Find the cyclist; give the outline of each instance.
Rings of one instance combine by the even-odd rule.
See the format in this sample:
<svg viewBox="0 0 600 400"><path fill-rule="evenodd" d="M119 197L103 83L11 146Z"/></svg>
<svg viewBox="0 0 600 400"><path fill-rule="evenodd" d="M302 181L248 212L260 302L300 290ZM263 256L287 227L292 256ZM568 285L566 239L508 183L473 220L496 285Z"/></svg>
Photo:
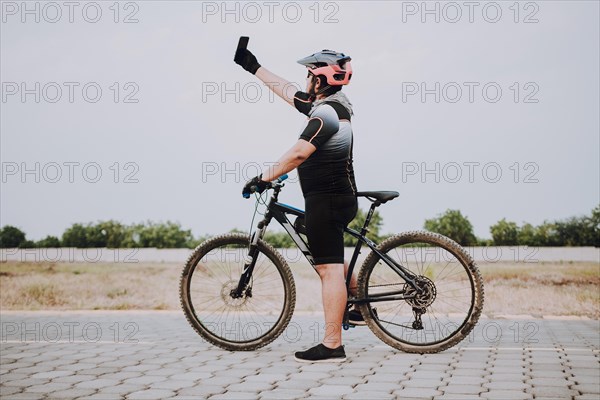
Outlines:
<svg viewBox="0 0 600 400"><path fill-rule="evenodd" d="M250 193L252 187L261 194L269 182L297 167L305 203L305 221L308 241L322 285L322 296L325 320L325 336L322 343L303 352L296 352L295 359L302 362L344 361L346 357L341 336L342 321L347 299L345 281L348 265L344 260L343 230L355 216L357 211L356 187L353 169L353 134L351 125L352 105L341 89L350 82L352 71L349 56L327 49L297 61L308 69L306 92L296 91L294 85L261 66L254 55L248 49L239 49L235 56L235 62L261 80L277 95L308 117L305 127L298 140L278 161L274 167L247 182L242 193ZM351 322L365 324L358 310L351 310ZM355 296L356 278L353 273L351 280L351 292Z"/></svg>

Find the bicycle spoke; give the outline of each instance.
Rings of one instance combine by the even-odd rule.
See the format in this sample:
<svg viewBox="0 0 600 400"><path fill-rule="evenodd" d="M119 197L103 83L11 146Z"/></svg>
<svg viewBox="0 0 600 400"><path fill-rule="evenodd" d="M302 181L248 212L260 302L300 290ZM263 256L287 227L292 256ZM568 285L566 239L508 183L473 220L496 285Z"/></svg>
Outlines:
<svg viewBox="0 0 600 400"><path fill-rule="evenodd" d="M240 282L248 249L248 236L240 234L231 234L206 242L206 248L199 246L198 266L190 265L186 266L192 273L182 275L182 288L184 308L188 319L200 334L211 342L227 349L241 349L261 347L271 341L281 333L289 321L295 301L295 291L289 269L281 257L276 255L273 250L259 247L259 252L248 285L239 294L236 290Z"/></svg>
<svg viewBox="0 0 600 400"><path fill-rule="evenodd" d="M472 315L471 311L475 298L474 284L469 265L463 262L468 256L459 258L455 255L460 249L449 250L437 243L444 243L444 238L438 235L425 232L421 233L411 233L390 243L384 251L389 257L415 275L414 287L405 282L383 261L375 259L367 270L361 272L365 286L366 297L390 291L390 287L399 287L407 297L403 299L372 302L369 307L377 309L379 318L373 320L372 330L377 326L383 337L389 338L387 342L400 349L415 351L419 348L441 349L443 344L455 337L459 340L466 334L460 332L461 327ZM419 241L419 236L426 240ZM420 328L419 321L423 324Z"/></svg>

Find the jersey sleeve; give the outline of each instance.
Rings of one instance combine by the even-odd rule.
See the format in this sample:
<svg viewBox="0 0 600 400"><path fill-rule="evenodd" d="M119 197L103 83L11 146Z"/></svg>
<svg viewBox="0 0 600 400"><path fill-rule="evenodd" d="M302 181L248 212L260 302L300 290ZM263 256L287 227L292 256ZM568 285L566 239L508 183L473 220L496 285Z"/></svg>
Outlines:
<svg viewBox="0 0 600 400"><path fill-rule="evenodd" d="M294 96L294 105L299 112L308 116L312 106L311 96L307 93L301 91L297 91Z"/></svg>
<svg viewBox="0 0 600 400"><path fill-rule="evenodd" d="M339 129L339 120L335 111L331 106L323 104L319 106L312 114L308 121L307 125L302 133L301 132L300 138L314 145L317 149L329 140Z"/></svg>

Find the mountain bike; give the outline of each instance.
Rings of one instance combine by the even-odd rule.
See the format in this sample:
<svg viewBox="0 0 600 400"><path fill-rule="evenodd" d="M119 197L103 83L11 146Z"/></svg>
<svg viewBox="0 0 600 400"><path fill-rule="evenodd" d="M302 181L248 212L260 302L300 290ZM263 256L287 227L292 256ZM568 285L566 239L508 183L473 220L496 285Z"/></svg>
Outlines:
<svg viewBox="0 0 600 400"><path fill-rule="evenodd" d="M484 296L482 277L472 258L459 244L440 234L423 231L414 231L395 235L378 244L366 237L369 224L377 207L399 196L397 192L382 191L378 192L358 192L356 196L365 198L372 202L361 231L346 228L345 233L357 239L346 279L346 291L350 294L350 279L363 244L371 250L363 263L357 278L356 296L349 295L343 322L344 330L349 328L348 312L356 304L368 327L382 341L399 350L412 353L436 353L456 345L466 337L475 326L482 311ZM188 258L180 279L180 299L186 318L197 333L209 342L226 350L254 350L269 344L284 332L293 314L296 297L296 289L292 273L284 257L263 239L268 226L273 219L280 223L314 269L314 262L305 238L304 211L277 201L287 175L270 183L271 197L266 201L267 190L256 199L266 205L264 216L252 234L230 233L212 238L200 244Z"/></svg>

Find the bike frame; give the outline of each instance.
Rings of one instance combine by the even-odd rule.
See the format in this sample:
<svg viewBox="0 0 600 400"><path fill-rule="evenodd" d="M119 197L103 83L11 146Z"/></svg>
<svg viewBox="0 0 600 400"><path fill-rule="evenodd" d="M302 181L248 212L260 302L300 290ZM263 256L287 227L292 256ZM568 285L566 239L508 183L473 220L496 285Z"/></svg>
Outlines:
<svg viewBox="0 0 600 400"><path fill-rule="evenodd" d="M273 218L283 227L311 265L316 270L314 259L307 244L290 220L287 215L293 215L301 218L305 216L305 212L289 205L278 202L279 193L284 184L279 183L274 185L274 191L270 198L264 218L257 226L257 231L253 233L250 243L249 253L246 259L245 266L235 295L240 297L250 281L252 273L258 254L257 248L258 240L262 239L270 222ZM344 232L356 238L357 242L350 262L346 280L346 288L348 294L352 274L363 244L376 254L399 276L418 293L422 293L420 288L415 281L416 276L406 268L388 256L377 249L377 244L366 237L371 219L375 210L381 203L374 201L370 208L364 224L360 232L346 227ZM352 298L348 295L348 307L353 304L398 300L404 300L413 298L417 295L405 296L405 289L400 290L374 294L367 298Z"/></svg>

